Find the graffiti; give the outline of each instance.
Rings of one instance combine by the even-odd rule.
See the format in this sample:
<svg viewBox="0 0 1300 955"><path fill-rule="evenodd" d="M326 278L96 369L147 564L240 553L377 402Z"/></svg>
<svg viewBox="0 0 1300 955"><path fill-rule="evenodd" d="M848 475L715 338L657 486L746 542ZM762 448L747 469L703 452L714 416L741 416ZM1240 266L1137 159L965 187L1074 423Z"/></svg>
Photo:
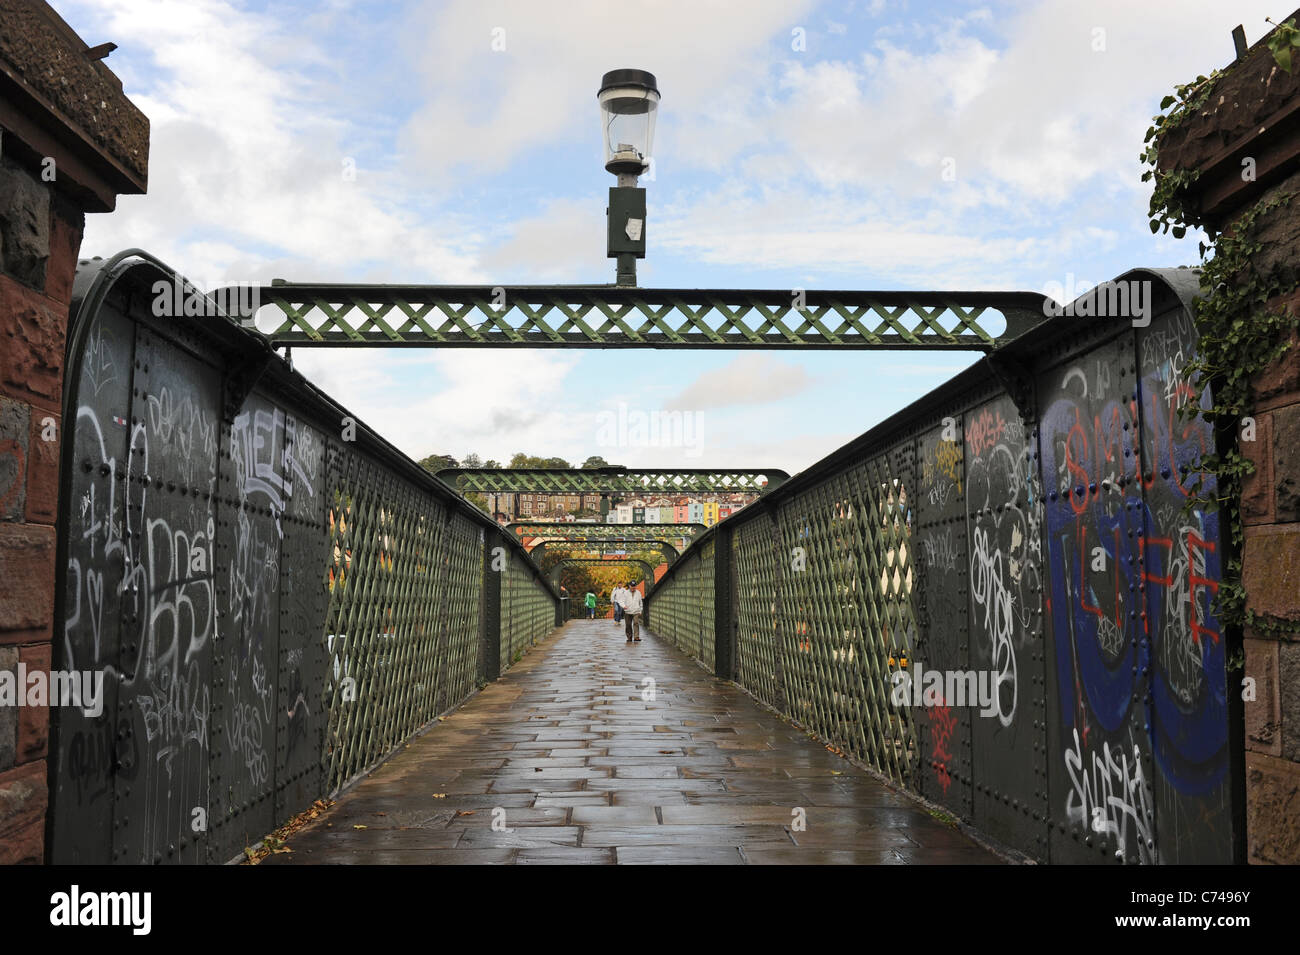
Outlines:
<svg viewBox="0 0 1300 955"><path fill-rule="evenodd" d="M1113 750L1108 742L1103 743L1100 754L1094 750L1086 755L1080 744L1078 729L1073 729L1073 748L1066 751L1064 761L1071 785L1064 812L1070 821L1093 832L1114 838L1118 857L1127 858L1131 849L1135 850L1141 863L1157 862L1154 846L1153 808L1151 801L1151 786L1143 775L1141 754L1136 742L1131 743L1131 755L1118 747Z"/></svg>
<svg viewBox="0 0 1300 955"><path fill-rule="evenodd" d="M171 775L173 759L192 741L200 750L206 749L208 741L208 722L211 708L210 690L197 666L190 665L183 680L175 680L167 670L160 671L155 682L150 683L148 694L137 694L135 700L142 716L147 742L151 744L152 757Z"/></svg>
<svg viewBox="0 0 1300 955"><path fill-rule="evenodd" d="M995 413L985 409L972 417L966 428L966 439L970 452L977 457L981 456L1005 437L1004 431L1006 423L1000 412Z"/></svg>
<svg viewBox="0 0 1300 955"><path fill-rule="evenodd" d="M921 537L925 565L928 569L945 573L956 571L958 563L958 552L951 530L931 531Z"/></svg>
<svg viewBox="0 0 1300 955"><path fill-rule="evenodd" d="M111 345L101 324L96 323L87 337L82 367L83 378L90 387L94 396L98 396L100 391L117 381L116 366Z"/></svg>
<svg viewBox="0 0 1300 955"><path fill-rule="evenodd" d="M954 482L959 494L961 489L960 474L960 468L962 460L962 454L960 446L954 441L940 441L935 450L935 459L939 474Z"/></svg>
<svg viewBox="0 0 1300 955"><path fill-rule="evenodd" d="M231 717L226 726L228 742L235 752L243 761L250 782L256 786L266 783L268 775L268 759L264 748L262 716L254 706L243 703L236 703L231 709Z"/></svg>
<svg viewBox="0 0 1300 955"><path fill-rule="evenodd" d="M174 457L176 465L184 470L186 481L194 479L194 468L212 460L215 451L216 431L214 419L189 396L176 398L168 387L162 386L156 394L147 396L149 432L156 454ZM210 473L204 476L213 481L216 476Z"/></svg>
<svg viewBox="0 0 1300 955"><path fill-rule="evenodd" d="M316 456L312 454L316 440L309 429L299 430L296 420L278 408L242 412L235 419L231 440L231 454L239 496L243 500L266 500L275 514L277 530L281 533L279 518L298 485L307 496L315 495L313 480Z"/></svg>
<svg viewBox="0 0 1300 955"><path fill-rule="evenodd" d="M1012 597L1004 582L1003 554L990 550L989 534L977 525L972 531L973 553L971 564L971 578L972 596L977 606L984 608L983 631L992 639L992 661L995 674L996 709L999 720L1004 726L1009 726L1015 714L1017 693L1016 655L1012 637L1014 622L1012 612Z"/></svg>
<svg viewBox="0 0 1300 955"><path fill-rule="evenodd" d="M932 759L939 784L946 795L951 784L951 774L948 766L954 758L949 750L957 725L956 717L949 705L930 708L930 723L933 746L932 751Z"/></svg>

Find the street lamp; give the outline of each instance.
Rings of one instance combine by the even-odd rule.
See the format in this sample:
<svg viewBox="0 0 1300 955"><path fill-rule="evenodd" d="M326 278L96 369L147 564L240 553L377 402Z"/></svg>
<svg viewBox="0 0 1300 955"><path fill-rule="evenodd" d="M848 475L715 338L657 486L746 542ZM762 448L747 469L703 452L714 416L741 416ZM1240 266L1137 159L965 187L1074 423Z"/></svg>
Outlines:
<svg viewBox="0 0 1300 955"><path fill-rule="evenodd" d="M617 260L616 273L618 286L636 286L635 259L645 257L645 190L636 186L638 177L648 169L651 161L655 120L660 97L654 74L640 70L621 69L605 73L598 96L601 111L606 170L617 177L617 186L611 187L609 195L607 256Z"/></svg>

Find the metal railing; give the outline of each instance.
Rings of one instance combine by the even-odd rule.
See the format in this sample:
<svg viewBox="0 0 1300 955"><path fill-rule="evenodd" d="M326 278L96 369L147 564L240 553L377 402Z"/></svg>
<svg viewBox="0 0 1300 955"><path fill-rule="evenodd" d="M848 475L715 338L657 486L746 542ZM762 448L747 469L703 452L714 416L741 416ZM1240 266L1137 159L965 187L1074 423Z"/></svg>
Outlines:
<svg viewBox="0 0 1300 955"><path fill-rule="evenodd" d="M50 860L88 863L219 862L228 860L322 796L336 792L380 761L431 719L461 702L559 622L559 598L515 537L372 432L272 353L265 340L221 316L171 314L163 305L189 289L184 280L154 258L134 250L78 271L66 371L58 595L61 614L53 668L104 675L104 707L95 715L65 706L52 711Z"/></svg>
<svg viewBox="0 0 1300 955"><path fill-rule="evenodd" d="M1190 311L1197 275L1185 270L1138 271L1116 281L1146 284L1149 321L1058 319L1038 327L697 538L662 577L648 603L649 627L845 753L951 812L1001 843L1043 862L1228 862L1243 858L1241 710L1227 676L1227 659L1241 647L1241 634L1220 627L1212 604L1225 554L1217 515L1188 506L1192 477L1216 441L1209 424L1180 412L1208 402L1209 389L1181 374L1197 343Z"/></svg>

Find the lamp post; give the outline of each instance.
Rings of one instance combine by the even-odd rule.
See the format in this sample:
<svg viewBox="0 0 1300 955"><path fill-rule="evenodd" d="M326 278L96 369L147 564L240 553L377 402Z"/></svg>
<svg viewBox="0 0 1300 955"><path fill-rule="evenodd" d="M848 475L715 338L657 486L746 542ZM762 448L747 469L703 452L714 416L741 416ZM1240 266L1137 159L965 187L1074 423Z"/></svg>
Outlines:
<svg viewBox="0 0 1300 955"><path fill-rule="evenodd" d="M638 177L648 169L651 161L655 120L660 97L654 74L639 70L621 69L605 73L598 96L601 111L606 170L617 177L617 185L609 191L607 257L616 259L616 279L619 286L636 286L636 259L645 257L645 230L646 208L645 190L637 186Z"/></svg>

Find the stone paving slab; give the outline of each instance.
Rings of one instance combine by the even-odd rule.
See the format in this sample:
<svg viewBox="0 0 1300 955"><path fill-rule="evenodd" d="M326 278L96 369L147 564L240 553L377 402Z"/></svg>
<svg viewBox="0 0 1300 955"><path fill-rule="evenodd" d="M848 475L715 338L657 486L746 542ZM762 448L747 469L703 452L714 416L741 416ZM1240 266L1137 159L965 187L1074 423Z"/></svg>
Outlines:
<svg viewBox="0 0 1300 955"><path fill-rule="evenodd" d="M290 852L273 854L262 865L316 864L998 864L999 859L928 812L760 707L735 687L715 679L675 648L647 633L642 643L629 645L612 623L574 620L521 658L504 676L409 744L288 841ZM654 699L645 699L646 677L654 679Z"/></svg>

